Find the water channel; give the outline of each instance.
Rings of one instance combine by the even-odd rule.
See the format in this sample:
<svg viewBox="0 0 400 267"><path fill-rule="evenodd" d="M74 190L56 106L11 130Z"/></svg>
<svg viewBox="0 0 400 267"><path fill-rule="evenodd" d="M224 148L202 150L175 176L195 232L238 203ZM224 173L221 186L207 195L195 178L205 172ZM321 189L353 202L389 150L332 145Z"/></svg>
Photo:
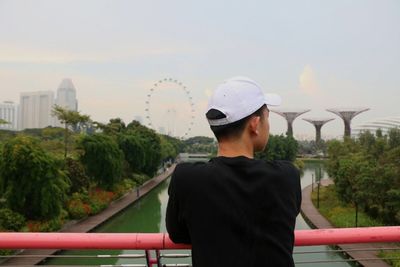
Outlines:
<svg viewBox="0 0 400 267"><path fill-rule="evenodd" d="M166 232L165 223L165 214L168 197L167 191L169 180L168 179L140 200L132 205L124 211L97 228L95 232L107 232L111 233L132 232L152 233L159 232ZM309 267L321 266L325 267L332 266L338 267L351 266L343 262L315 263L301 263L299 262L328 261L342 260L341 256L335 253L329 252L332 248L325 246L314 246L312 247L296 247L294 253L294 258L296 266ZM45 264L54 265L92 265L137 264L144 264L144 259L99 258L91 259L87 258L76 258L64 259L48 259ZM301 184L303 188L311 184L313 176L324 180L327 176L322 164L317 162L314 163L310 162L305 165L301 180ZM132 254L145 253L142 251L113 251L88 250L84 251L66 251L60 255L105 255ZM296 222L296 229L311 229L304 220L300 214ZM189 263L190 259L165 259L162 263ZM163 251L166 253L186 253L181 251ZM314 252L312 253L303 253L305 252Z"/></svg>

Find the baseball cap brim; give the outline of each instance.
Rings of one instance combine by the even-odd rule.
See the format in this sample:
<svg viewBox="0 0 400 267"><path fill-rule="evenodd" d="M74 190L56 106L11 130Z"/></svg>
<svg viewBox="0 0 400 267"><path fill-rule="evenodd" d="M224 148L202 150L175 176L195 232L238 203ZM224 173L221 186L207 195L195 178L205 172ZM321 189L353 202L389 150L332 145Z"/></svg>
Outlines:
<svg viewBox="0 0 400 267"><path fill-rule="evenodd" d="M275 94L267 93L269 94L264 94L265 100L265 104L267 104L269 106L277 106L281 105L282 101L282 99L279 95Z"/></svg>

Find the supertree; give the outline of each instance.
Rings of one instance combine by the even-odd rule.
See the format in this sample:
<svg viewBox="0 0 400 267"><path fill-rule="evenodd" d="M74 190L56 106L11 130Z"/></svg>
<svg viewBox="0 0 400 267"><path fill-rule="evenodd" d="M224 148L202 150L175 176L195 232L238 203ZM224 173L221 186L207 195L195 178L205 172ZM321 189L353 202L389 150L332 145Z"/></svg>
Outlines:
<svg viewBox="0 0 400 267"><path fill-rule="evenodd" d="M314 126L316 130L316 138L315 140L317 144L319 144L321 140L321 129L323 125L330 121L334 120L334 118L303 118L303 120L304 120L314 125Z"/></svg>
<svg viewBox="0 0 400 267"><path fill-rule="evenodd" d="M293 121L299 116L305 113L310 111L310 109L305 109L301 110L270 110L273 112L285 118L287 122L287 133L286 131L287 136L293 136Z"/></svg>
<svg viewBox="0 0 400 267"><path fill-rule="evenodd" d="M337 115L343 119L344 125L344 137L350 137L351 133L351 120L356 116L361 113L369 110L369 108L332 108L326 110Z"/></svg>

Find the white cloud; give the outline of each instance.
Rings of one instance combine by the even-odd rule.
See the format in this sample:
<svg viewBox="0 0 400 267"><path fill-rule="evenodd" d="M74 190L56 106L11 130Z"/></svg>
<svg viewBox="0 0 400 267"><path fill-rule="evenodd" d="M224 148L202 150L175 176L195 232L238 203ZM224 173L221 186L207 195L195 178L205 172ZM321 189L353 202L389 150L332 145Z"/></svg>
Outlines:
<svg viewBox="0 0 400 267"><path fill-rule="evenodd" d="M309 95L315 95L319 90L319 88L318 83L313 70L310 65L306 65L303 70L299 77L299 82L300 90L304 93L308 94Z"/></svg>

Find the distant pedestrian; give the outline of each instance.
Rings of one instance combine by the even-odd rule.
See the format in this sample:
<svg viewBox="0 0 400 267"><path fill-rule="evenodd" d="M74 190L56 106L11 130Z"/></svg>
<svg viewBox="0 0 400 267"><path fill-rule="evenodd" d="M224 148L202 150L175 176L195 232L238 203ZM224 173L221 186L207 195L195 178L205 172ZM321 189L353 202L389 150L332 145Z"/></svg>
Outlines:
<svg viewBox="0 0 400 267"><path fill-rule="evenodd" d="M269 135L269 106L278 106L281 102L280 96L271 94L264 95L260 86L252 80L245 77L234 77L221 84L210 98L206 115L210 127L218 141L218 156L205 163L184 163L178 164L172 176L169 188L169 198L166 217L166 226L171 239L176 243L192 244L192 259L194 267L219 267L223 266L236 267L268 266L279 267L294 266L292 255L293 250L295 221L300 209L301 193L299 171L288 161L266 161L254 159L254 152L265 150Z"/></svg>

